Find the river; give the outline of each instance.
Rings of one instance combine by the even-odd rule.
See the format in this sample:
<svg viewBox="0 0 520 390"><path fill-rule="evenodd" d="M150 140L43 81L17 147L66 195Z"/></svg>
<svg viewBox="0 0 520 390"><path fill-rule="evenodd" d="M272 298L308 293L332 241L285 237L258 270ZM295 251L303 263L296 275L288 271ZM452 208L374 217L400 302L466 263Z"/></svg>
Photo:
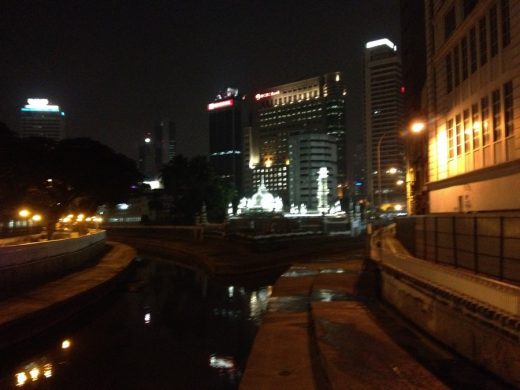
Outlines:
<svg viewBox="0 0 520 390"><path fill-rule="evenodd" d="M263 315L277 274L255 279L228 281L208 279L195 271L180 267L168 260L153 258L143 255L135 265L129 276L119 288L69 321L50 332L3 353L1 359L0 388L89 389L237 389L243 373L249 352Z"/></svg>

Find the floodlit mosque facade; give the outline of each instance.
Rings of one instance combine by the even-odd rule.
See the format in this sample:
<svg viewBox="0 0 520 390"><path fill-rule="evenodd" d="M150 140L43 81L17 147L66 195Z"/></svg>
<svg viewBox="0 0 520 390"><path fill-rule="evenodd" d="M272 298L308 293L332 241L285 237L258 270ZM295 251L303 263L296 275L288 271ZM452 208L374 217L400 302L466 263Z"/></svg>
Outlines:
<svg viewBox="0 0 520 390"><path fill-rule="evenodd" d="M284 208L282 197L274 196L268 191L262 176L257 192L250 198L242 198L237 208L237 215L260 213L282 213ZM316 196L317 202L313 202L318 206L310 209L309 210L304 202L299 205L291 204L289 215L299 215L334 214L341 212L341 208L338 201L334 206L329 207L328 197L330 192L328 183L329 171L326 167L321 167L318 171L317 187ZM228 211L229 216L233 216L233 209L230 203Z"/></svg>

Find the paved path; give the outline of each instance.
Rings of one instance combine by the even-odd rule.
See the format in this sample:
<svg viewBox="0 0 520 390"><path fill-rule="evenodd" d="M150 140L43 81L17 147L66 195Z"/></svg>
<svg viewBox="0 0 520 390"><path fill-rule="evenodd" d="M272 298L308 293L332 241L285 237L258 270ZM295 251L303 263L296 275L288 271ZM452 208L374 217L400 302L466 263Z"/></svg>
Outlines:
<svg viewBox="0 0 520 390"><path fill-rule="evenodd" d="M295 264L275 284L267 313L255 340L241 384L241 390L260 389L441 389L446 389L445 385L412 357L391 338L373 313L357 293L357 284L361 273L362 261L359 257L349 260L333 259L327 262Z"/></svg>

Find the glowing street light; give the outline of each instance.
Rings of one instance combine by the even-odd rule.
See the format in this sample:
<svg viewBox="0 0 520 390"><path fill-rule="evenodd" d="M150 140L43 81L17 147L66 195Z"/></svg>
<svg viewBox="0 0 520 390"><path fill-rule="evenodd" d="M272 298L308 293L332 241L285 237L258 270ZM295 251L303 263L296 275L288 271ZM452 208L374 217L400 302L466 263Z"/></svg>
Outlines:
<svg viewBox="0 0 520 390"><path fill-rule="evenodd" d="M404 183L404 181L400 179L401 180L397 180L396 183L398 185L403 185Z"/></svg>
<svg viewBox="0 0 520 390"><path fill-rule="evenodd" d="M425 122L421 121L413 121L410 126L410 130L414 133L420 133L424 130L426 126Z"/></svg>
<svg viewBox="0 0 520 390"><path fill-rule="evenodd" d="M23 218L27 218L30 214L30 211L26 209L23 209L19 211L18 215Z"/></svg>
<svg viewBox="0 0 520 390"><path fill-rule="evenodd" d="M398 168L392 167L388 169L387 173L392 175L396 174L398 170L396 169Z"/></svg>
<svg viewBox="0 0 520 390"><path fill-rule="evenodd" d="M32 221L36 222L40 222L42 220L42 216L39 214L34 214L31 219L32 219Z"/></svg>

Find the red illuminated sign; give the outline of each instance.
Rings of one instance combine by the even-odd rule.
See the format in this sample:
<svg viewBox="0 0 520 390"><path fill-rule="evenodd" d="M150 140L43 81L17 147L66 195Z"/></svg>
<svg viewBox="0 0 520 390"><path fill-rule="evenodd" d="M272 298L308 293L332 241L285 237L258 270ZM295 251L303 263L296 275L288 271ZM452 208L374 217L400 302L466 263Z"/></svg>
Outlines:
<svg viewBox="0 0 520 390"><path fill-rule="evenodd" d="M255 95L255 98L257 101L267 97L271 97L280 94L280 92L278 89L277 91L269 92L260 94L260 93Z"/></svg>
<svg viewBox="0 0 520 390"><path fill-rule="evenodd" d="M213 110L222 108L227 107L233 106L234 104L234 100L232 99L227 99L229 100L219 101L221 102L210 103L208 106L208 110Z"/></svg>

